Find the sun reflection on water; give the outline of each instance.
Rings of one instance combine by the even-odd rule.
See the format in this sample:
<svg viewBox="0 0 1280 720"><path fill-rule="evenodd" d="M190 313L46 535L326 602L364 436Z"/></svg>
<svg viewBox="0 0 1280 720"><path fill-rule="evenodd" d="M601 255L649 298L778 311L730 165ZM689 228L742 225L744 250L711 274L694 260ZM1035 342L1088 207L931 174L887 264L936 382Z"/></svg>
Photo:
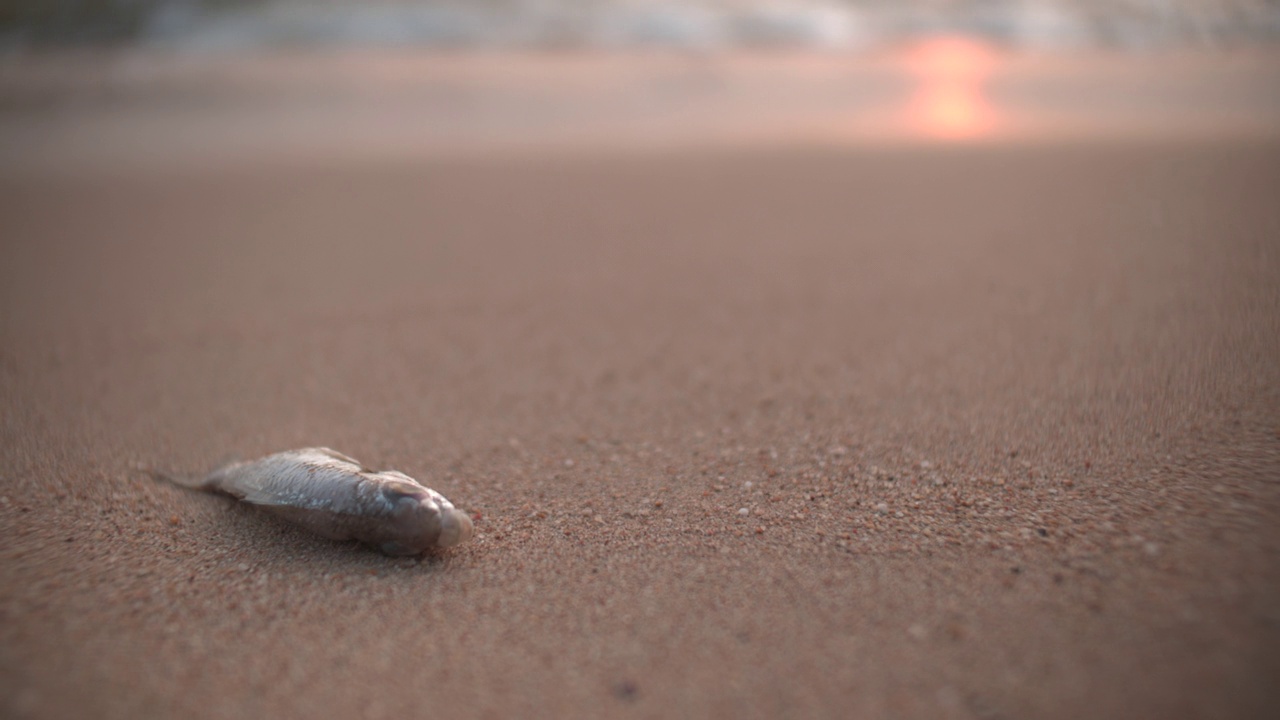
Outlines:
<svg viewBox="0 0 1280 720"><path fill-rule="evenodd" d="M970 38L946 36L923 40L909 51L907 65L916 80L917 88L907 108L907 122L912 132L933 139L952 141L980 139L992 135L998 127L997 111L986 94L986 84L996 64L995 51L988 45Z"/></svg>

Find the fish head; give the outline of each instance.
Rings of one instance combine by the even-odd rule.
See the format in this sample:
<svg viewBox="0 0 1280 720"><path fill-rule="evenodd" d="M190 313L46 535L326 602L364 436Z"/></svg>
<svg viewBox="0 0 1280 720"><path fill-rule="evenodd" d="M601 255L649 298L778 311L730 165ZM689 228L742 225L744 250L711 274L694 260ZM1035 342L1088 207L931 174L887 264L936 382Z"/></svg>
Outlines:
<svg viewBox="0 0 1280 720"><path fill-rule="evenodd" d="M449 504L441 508L440 518L441 526L440 534L437 544L441 547L452 547L463 543L471 539L474 533L472 521L466 513Z"/></svg>
<svg viewBox="0 0 1280 720"><path fill-rule="evenodd" d="M456 508L440 494L416 484L393 482L384 487L384 494L392 504L392 531L399 545L421 552L434 547L444 548L456 546L470 539L474 533L473 523L467 514Z"/></svg>

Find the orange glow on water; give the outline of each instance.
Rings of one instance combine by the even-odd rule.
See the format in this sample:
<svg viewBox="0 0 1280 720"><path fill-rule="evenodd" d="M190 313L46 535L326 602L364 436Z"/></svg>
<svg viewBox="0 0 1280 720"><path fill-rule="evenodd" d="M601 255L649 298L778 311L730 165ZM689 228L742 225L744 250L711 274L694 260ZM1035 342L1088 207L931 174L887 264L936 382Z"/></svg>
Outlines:
<svg viewBox="0 0 1280 720"><path fill-rule="evenodd" d="M908 57L908 66L916 77L917 89L908 108L907 121L913 132L928 137L943 140L966 140L982 138L991 135L997 127L997 112L987 96L985 85L993 70L996 59L992 49L979 41L957 37L940 37L923 41L912 49Z"/></svg>

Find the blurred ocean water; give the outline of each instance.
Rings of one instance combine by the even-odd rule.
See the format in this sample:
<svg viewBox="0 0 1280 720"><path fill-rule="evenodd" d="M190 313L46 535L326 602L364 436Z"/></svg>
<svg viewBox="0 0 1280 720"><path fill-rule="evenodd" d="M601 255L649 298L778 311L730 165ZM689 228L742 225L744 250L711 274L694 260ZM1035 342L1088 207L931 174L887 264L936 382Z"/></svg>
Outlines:
<svg viewBox="0 0 1280 720"><path fill-rule="evenodd" d="M876 0L471 0L339 2L335 0L49 0L29 6L10 0L0 21L0 173L230 165L318 159L405 159L494 153L669 150L673 148L830 147L949 143L1032 143L1087 139L1276 138L1280 128L1280 0L1129 0L1125 2L1011 0L893 3Z"/></svg>
<svg viewBox="0 0 1280 720"><path fill-rule="evenodd" d="M724 49L862 49L935 34L962 34L1008 45L1035 49L1110 48L1137 50L1175 47L1274 44L1280 39L1280 0L917 0L913 2L870 0L379 0L364 3L323 0L10 0L0 4L0 48L12 51L54 45L133 44L199 52L225 52L282 47L401 47L447 49L670 49L696 51Z"/></svg>

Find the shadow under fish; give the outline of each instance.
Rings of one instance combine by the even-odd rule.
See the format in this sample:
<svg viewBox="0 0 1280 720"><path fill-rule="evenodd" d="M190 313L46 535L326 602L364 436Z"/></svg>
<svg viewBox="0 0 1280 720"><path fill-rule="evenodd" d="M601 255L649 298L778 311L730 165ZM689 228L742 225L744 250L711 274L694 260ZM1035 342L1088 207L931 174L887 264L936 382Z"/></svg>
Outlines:
<svg viewBox="0 0 1280 720"><path fill-rule="evenodd" d="M418 555L433 549L453 547L469 540L474 533L471 519L437 492L396 470L375 471L332 449L320 447L286 451L252 461L227 463L200 479L185 479L152 471L151 475L184 487L227 494L324 537L339 540L356 540L373 546L389 556Z"/></svg>

